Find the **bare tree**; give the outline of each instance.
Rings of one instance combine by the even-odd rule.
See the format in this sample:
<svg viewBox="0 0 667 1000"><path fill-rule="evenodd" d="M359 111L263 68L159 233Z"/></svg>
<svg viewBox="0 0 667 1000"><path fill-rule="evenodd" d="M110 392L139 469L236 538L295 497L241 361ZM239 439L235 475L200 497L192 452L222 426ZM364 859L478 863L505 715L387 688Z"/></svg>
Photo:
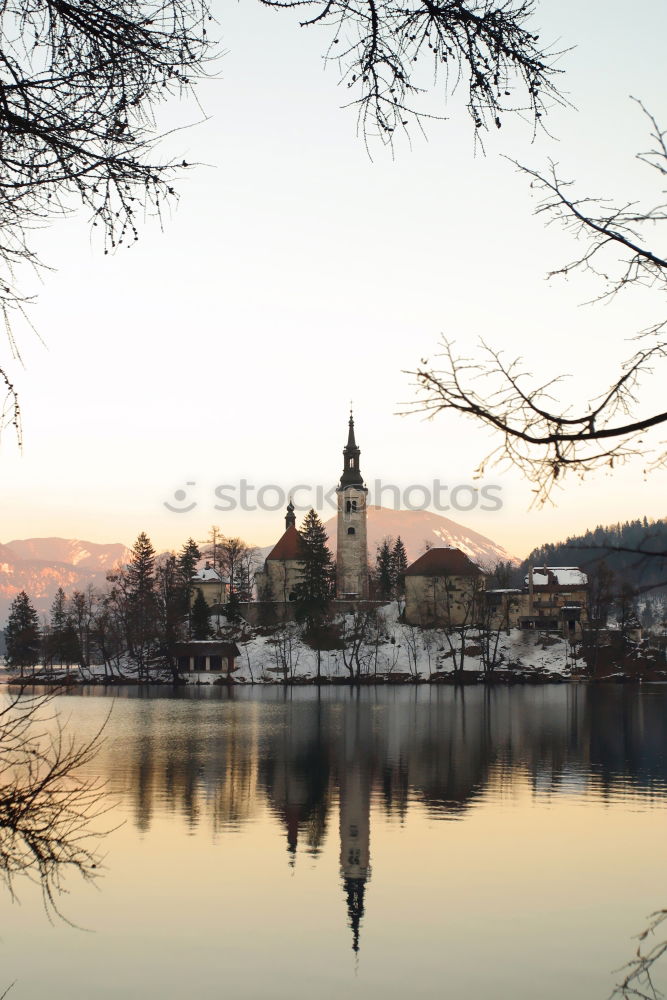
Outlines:
<svg viewBox="0 0 667 1000"><path fill-rule="evenodd" d="M519 468L533 485L537 503L546 502L554 485L568 472L583 473L605 466L612 468L636 456L646 456L650 469L667 465L667 452L659 442L651 449L645 433L667 421L667 410L641 415L641 381L667 358L666 319L660 319L635 335L639 346L621 367L614 383L589 402L584 401L577 412L559 409L559 392L564 375L535 386L521 359L507 361L501 352L482 342L482 355L479 360L458 355L452 342L445 341L439 369L435 369L426 361L412 374L416 376L419 400L415 407L432 415L454 410L490 428L498 434L499 444L478 466L478 475L492 462L507 462ZM636 200L616 206L601 198L575 197L571 192L572 182L562 180L555 164L544 174L516 163L542 197L536 211L559 223L585 246L582 253L550 275L568 276L576 271L592 272L603 284L598 300L610 299L632 285L667 293L667 259L650 248L648 231L667 220L667 208L662 203L642 208ZM640 105L651 123L653 149L637 155L639 160L656 170L661 177L667 176L667 133L660 129L654 118Z"/></svg>
<svg viewBox="0 0 667 1000"><path fill-rule="evenodd" d="M4 234L0 250L0 307L8 333L11 357L19 356L11 325L12 316L23 315L30 299L21 292L18 271L42 269L31 235L44 222L83 206L102 235L105 253L138 239L137 221L146 210L161 219L165 204L175 196L174 177L188 163L165 162L157 153L156 107L166 98L189 92L208 70L213 51L208 33L212 17L206 0L48 0L41 6L22 0L3 0L0 30L0 135L0 222ZM432 71L443 95L466 86L466 104L478 136L488 127L500 127L504 113L528 113L535 129L553 102L564 103L555 82L557 53L542 46L532 23L534 0L414 0L406 6L393 0L261 0L267 6L286 9L309 8L310 16L300 24L330 31L325 60L336 64L359 114L360 128L366 140L373 134L390 143L396 130L435 116L420 106L424 67ZM4 367L0 367L0 384L6 389L0 425L12 424L21 440L20 409L16 390Z"/></svg>
<svg viewBox="0 0 667 1000"><path fill-rule="evenodd" d="M390 144L396 130L407 130L411 121L420 124L433 115L420 110L419 98L424 88L417 82L427 68L445 97L459 86L466 87L466 105L478 134L490 126L500 128L505 112L528 111L536 128L552 103L565 103L555 83L558 72L554 64L559 53L543 47L530 22L535 9L532 0L451 0L444 1L414 0L408 4L389 0L261 0L270 7L309 9L311 15L301 22L302 27L321 25L331 27L334 36L327 50L326 61L338 65L342 81L350 91L350 104L358 109L359 128L366 140L373 135Z"/></svg>
<svg viewBox="0 0 667 1000"><path fill-rule="evenodd" d="M160 216L165 202L174 196L173 180L178 165L158 159L155 108L170 95L186 93L205 72L209 55L207 27L211 17L205 0L142 0L136 3L101 0L48 0L42 5L19 0L3 0L0 30L0 223L3 235L0 251L0 308L9 337L10 354L17 358L19 351L12 332L12 316L24 315L28 299L20 290L19 271L42 268L33 244L33 232L45 222L83 205L102 234L105 252L138 239L137 220L146 210ZM0 370L0 379L7 391L3 416L20 433L20 414L16 391L5 371Z"/></svg>
<svg viewBox="0 0 667 1000"><path fill-rule="evenodd" d="M64 875L74 870L86 881L95 880L99 869L98 838L104 833L92 829L95 822L105 811L103 786L99 780L87 777L82 773L98 751L101 732L88 742L79 743L63 729L54 710L54 693L45 696L26 694L22 688L4 697L0 706L0 875L14 896L16 879L23 874L39 880L47 914L63 917L57 899L65 890Z"/></svg>

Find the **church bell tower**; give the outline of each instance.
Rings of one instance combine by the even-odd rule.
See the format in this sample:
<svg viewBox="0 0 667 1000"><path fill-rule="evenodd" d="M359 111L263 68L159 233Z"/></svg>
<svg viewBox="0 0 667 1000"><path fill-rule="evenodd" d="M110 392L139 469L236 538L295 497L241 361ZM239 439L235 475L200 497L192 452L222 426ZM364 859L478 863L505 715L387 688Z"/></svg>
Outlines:
<svg viewBox="0 0 667 1000"><path fill-rule="evenodd" d="M337 595L338 599L349 598L366 599L368 594L367 521L367 499L368 491L364 483L359 466L360 450L355 440L353 415L350 411L348 441L343 451L344 459L344 468L337 491L338 508L337 523Z"/></svg>

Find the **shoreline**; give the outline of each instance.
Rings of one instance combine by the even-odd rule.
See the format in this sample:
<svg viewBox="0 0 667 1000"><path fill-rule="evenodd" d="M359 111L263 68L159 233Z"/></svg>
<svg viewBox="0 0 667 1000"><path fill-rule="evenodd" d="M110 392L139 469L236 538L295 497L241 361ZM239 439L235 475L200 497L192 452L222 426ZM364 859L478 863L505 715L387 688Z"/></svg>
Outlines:
<svg viewBox="0 0 667 1000"><path fill-rule="evenodd" d="M352 688L371 687L429 686L433 687L508 686L531 686L577 684L611 684L618 685L667 684L667 672L652 672L648 674L625 674L620 672L599 676L528 672L493 672L488 674L472 671L432 675L428 677L400 674L386 676L338 677L300 677L253 681L223 677L207 680L181 678L177 680L156 677L148 681L140 681L135 678L92 678L58 677L0 678L0 684L6 688L22 688L47 687L66 690L93 687L116 688L146 688L157 687L178 689L193 687L253 688L276 687L348 687Z"/></svg>

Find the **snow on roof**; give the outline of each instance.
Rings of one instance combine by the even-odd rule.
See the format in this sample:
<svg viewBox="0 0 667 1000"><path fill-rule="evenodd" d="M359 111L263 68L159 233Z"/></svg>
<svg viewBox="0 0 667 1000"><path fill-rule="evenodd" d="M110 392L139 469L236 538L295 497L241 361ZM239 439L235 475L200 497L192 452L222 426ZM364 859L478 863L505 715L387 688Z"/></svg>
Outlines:
<svg viewBox="0 0 667 1000"><path fill-rule="evenodd" d="M221 582L221 576L216 570L207 565L207 566L200 570L193 576L193 580L199 582L206 582L210 581Z"/></svg>
<svg viewBox="0 0 667 1000"><path fill-rule="evenodd" d="M588 582L586 574L582 572L580 568L576 567L552 567L542 566L540 567L533 567L533 584L536 586L586 586ZM529 584L528 574L525 579L525 583Z"/></svg>

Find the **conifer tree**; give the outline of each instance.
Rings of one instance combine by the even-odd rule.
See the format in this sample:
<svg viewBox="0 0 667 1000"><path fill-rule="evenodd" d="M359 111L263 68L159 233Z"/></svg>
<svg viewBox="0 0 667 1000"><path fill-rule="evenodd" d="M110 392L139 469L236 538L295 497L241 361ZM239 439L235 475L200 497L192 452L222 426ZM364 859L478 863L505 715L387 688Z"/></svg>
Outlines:
<svg viewBox="0 0 667 1000"><path fill-rule="evenodd" d="M376 578L379 597L383 599L390 598L394 587L393 558L391 544L392 539L386 537L377 549L376 562Z"/></svg>
<svg viewBox="0 0 667 1000"><path fill-rule="evenodd" d="M130 653L137 662L139 679L148 679L150 657L155 644L158 622L155 571L155 551L146 533L141 532L132 549L132 554L127 570L128 642Z"/></svg>
<svg viewBox="0 0 667 1000"><path fill-rule="evenodd" d="M5 630L6 648L6 663L12 669L18 667L22 678L25 667L34 669L39 660L41 640L38 614L25 591L21 591L11 602L7 626Z"/></svg>
<svg viewBox="0 0 667 1000"><path fill-rule="evenodd" d="M210 610L201 590L198 590L192 605L191 616L191 630L192 638L196 640L205 640L211 636L211 628L209 616Z"/></svg>
<svg viewBox="0 0 667 1000"><path fill-rule="evenodd" d="M156 571L156 583L158 614L158 635L161 655L172 672L175 681L178 676L177 665L174 656L174 645L181 637L183 630L183 592L177 557L175 554L171 553L160 558Z"/></svg>
<svg viewBox="0 0 667 1000"><path fill-rule="evenodd" d="M62 666L64 661L63 648L67 623L66 596L62 587L58 587L51 606L48 639L45 643L45 659L50 663L58 662Z"/></svg>
<svg viewBox="0 0 667 1000"><path fill-rule="evenodd" d="M392 551L392 571L393 581L396 592L400 595L404 593L404 582L405 572L408 567L407 553L403 542L399 534L397 538Z"/></svg>
<svg viewBox="0 0 667 1000"><path fill-rule="evenodd" d="M68 668L71 664L80 662L81 656L81 648L75 624L67 609L67 600L63 587L58 587L51 606L48 638L45 642L45 660L51 664L58 663L61 667L65 664Z"/></svg>
<svg viewBox="0 0 667 1000"><path fill-rule="evenodd" d="M328 537L325 528L315 510L311 508L304 518L300 531L304 544L304 556L300 561L301 578L295 587L295 595L300 611L307 616L324 611L333 595L334 576L331 552L327 546Z"/></svg>
<svg viewBox="0 0 667 1000"><path fill-rule="evenodd" d="M184 616L189 616L192 599L193 587L192 579L195 574L199 562L201 558L201 553L197 543L190 537L182 548L177 558L177 567L182 596L182 612Z"/></svg>
<svg viewBox="0 0 667 1000"><path fill-rule="evenodd" d="M317 655L317 677L321 677L321 654L326 627L325 622L328 605L334 595L335 583L335 569L330 551L326 544L328 539L324 526L313 508L305 516L300 531L304 544L304 557L300 562L301 577L295 588L296 611L298 616L306 621L305 637L310 640Z"/></svg>

